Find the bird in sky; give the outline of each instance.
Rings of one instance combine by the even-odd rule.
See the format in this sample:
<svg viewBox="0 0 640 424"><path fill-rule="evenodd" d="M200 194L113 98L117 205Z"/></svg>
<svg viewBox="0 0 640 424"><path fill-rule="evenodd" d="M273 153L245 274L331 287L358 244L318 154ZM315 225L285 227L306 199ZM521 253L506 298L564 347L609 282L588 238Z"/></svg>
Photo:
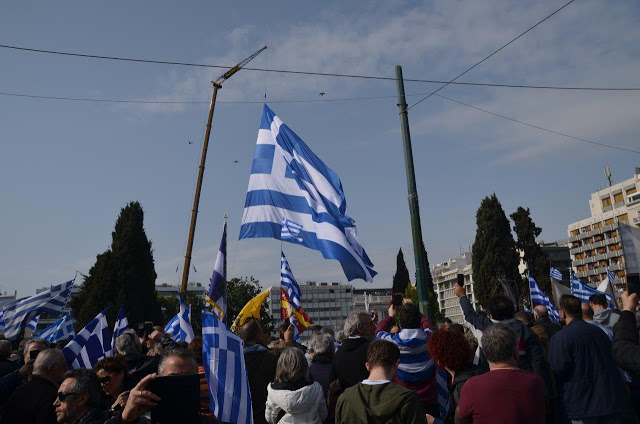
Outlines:
<svg viewBox="0 0 640 424"><path fill-rule="evenodd" d="M324 92L320 92L319 95L321 96L325 96L326 93Z"/></svg>
<svg viewBox="0 0 640 424"><path fill-rule="evenodd" d="M188 143L189 144L193 144L193 142L188 140L187 139Z"/></svg>
<svg viewBox="0 0 640 424"><path fill-rule="evenodd" d="M238 160L234 160L234 163L238 163Z"/></svg>

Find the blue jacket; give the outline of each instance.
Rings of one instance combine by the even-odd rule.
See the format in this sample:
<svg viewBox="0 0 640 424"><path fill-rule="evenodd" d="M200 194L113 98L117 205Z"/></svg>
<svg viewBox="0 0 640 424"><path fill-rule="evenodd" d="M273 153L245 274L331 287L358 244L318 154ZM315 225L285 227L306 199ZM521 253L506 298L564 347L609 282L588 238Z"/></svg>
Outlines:
<svg viewBox="0 0 640 424"><path fill-rule="evenodd" d="M566 410L567 417L574 420L585 418L599 417L623 412L629 408L626 394L620 374L614 362L611 351L611 343L606 335L602 330L579 319L573 319L567 327L557 333L551 338L548 357L551 372L555 374L558 385L558 392Z"/></svg>

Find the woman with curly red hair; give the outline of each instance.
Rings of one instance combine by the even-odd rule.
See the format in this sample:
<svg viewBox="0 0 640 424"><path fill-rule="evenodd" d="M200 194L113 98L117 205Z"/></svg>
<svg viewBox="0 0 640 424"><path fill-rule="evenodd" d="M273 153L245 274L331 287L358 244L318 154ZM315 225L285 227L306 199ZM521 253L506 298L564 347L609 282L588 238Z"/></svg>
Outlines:
<svg viewBox="0 0 640 424"><path fill-rule="evenodd" d="M440 329L429 337L427 344L428 351L435 364L446 369L451 376L452 382L449 386L449 395L445 412L442 417L442 421L427 415L427 423L438 423L453 424L456 409L462 387L467 380L476 375L481 374L481 370L472 362L473 356L473 352L467 340L463 334L457 331Z"/></svg>

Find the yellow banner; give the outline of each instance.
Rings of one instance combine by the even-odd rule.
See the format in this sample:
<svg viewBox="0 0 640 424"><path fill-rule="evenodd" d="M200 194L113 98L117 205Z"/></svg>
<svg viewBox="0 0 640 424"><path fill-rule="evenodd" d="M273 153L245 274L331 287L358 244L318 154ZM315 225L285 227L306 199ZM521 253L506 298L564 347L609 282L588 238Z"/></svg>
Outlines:
<svg viewBox="0 0 640 424"><path fill-rule="evenodd" d="M234 331L245 323L248 318L252 317L260 320L260 311L262 303L264 302L269 293L270 289L269 288L252 299L245 305L236 318L231 328L233 332Z"/></svg>

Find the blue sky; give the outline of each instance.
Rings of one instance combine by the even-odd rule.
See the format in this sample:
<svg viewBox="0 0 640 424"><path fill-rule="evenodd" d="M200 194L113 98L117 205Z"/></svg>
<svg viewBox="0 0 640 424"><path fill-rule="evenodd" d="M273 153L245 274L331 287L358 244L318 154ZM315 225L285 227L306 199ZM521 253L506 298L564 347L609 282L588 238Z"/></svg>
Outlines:
<svg viewBox="0 0 640 424"><path fill-rule="evenodd" d="M270 47L251 66L311 71L393 76L395 64L402 64L405 78L451 79L565 2L464 1L332 2L71 2L11 2L0 15L0 44L116 56L233 65L265 44ZM208 104L156 105L68 102L0 96L0 289L30 296L37 287L68 280L78 271L87 273L98 254L108 248L117 214L128 201L139 200L145 211L145 229L153 244L158 282L177 283L183 255ZM237 239L265 89L270 106L341 178L348 202L347 213L356 220L360 239L379 273L373 284L377 287L390 287L398 247L402 247L413 275L413 263L404 166L396 99L314 103L277 103L281 100L323 99L396 95L395 82L274 74L242 71L224 84L215 113L194 248L192 280L208 283L221 235L222 215L229 215L229 276L251 275L270 285L279 279L279 241ZM446 260L474 242L476 210L482 198L495 191L508 214L521 205L531 208L533 218L543 229L542 240L566 239L567 224L588 216L589 193L605 184L602 167L611 165L615 182L631 177L639 155L585 144L509 122L433 96L409 111L424 236L431 264ZM640 5L630 0L611 3L579 0L463 77L460 81L586 86L637 87L640 58ZM0 49L0 91L38 95L122 99L207 101L220 70L73 58ZM577 92L450 86L441 91L446 96L554 130L623 147L638 148L638 93ZM298 281L346 281L338 262L322 260L321 253L285 243L285 252ZM434 84L406 83L407 94L430 92ZM356 279L356 287L370 286Z"/></svg>

